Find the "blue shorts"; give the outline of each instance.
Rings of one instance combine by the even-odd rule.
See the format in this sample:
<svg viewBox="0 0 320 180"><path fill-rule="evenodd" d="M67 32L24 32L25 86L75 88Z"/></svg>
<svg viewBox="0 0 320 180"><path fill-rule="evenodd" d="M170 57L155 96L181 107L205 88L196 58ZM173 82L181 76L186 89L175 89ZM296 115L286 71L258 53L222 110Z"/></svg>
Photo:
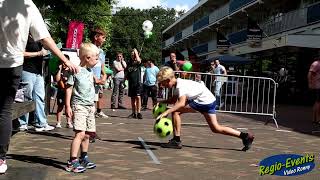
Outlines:
<svg viewBox="0 0 320 180"><path fill-rule="evenodd" d="M215 108L216 106L216 101L212 102L214 103L206 104L201 104L197 103L193 100L188 100L188 103L191 108L202 113L215 114L216 114Z"/></svg>

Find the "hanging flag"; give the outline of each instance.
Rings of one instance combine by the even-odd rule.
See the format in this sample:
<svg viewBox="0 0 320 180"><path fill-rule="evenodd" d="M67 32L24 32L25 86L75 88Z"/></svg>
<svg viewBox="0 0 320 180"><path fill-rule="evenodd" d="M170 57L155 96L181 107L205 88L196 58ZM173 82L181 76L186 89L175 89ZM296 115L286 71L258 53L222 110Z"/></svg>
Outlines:
<svg viewBox="0 0 320 180"><path fill-rule="evenodd" d="M227 52L229 47L230 47L230 42L222 33L217 30L217 48L220 53L225 53Z"/></svg>
<svg viewBox="0 0 320 180"><path fill-rule="evenodd" d="M67 37L66 48L77 49L79 48L82 42L84 30L84 23L77 21L71 21L69 24L68 34Z"/></svg>
<svg viewBox="0 0 320 180"><path fill-rule="evenodd" d="M262 30L259 26L256 21L249 17L248 17L247 34L247 41L249 46L252 47L260 47L262 43L262 35L263 31Z"/></svg>

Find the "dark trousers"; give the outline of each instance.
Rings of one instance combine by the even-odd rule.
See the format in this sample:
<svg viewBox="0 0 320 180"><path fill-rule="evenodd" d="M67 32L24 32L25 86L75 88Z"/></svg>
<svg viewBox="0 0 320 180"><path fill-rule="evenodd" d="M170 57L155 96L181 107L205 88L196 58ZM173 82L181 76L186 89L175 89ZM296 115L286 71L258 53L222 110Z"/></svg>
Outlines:
<svg viewBox="0 0 320 180"><path fill-rule="evenodd" d="M117 94L118 96L118 106L122 106L123 105L122 102L123 97L124 83L125 82L123 78L113 78L113 83L114 83L112 95L111 100L111 108L116 108L116 100ZM119 96L118 94L119 93Z"/></svg>
<svg viewBox="0 0 320 180"><path fill-rule="evenodd" d="M147 107L148 98L149 96L153 99L152 100L154 106L157 102L157 86L153 85L155 86L151 86L143 85L143 98L142 107Z"/></svg>
<svg viewBox="0 0 320 180"><path fill-rule="evenodd" d="M22 72L22 66L18 66L20 67L10 68L0 68L0 80L1 84L0 93L0 159L5 159L7 151L8 151L10 139L12 131L12 107L15 97L16 92L19 85L20 80Z"/></svg>

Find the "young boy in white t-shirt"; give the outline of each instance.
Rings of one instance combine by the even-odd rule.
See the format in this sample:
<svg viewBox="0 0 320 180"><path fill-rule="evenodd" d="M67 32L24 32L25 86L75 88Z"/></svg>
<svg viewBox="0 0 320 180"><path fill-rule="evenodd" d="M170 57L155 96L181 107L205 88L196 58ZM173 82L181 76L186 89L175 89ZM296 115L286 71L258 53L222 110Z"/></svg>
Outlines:
<svg viewBox="0 0 320 180"><path fill-rule="evenodd" d="M173 70L169 67L162 67L157 76L157 79L160 85L167 88L171 88L175 87L175 94L178 98L177 99L174 97L168 100L159 101L163 103L168 103L172 104L175 103L173 107L168 109L163 113L156 118L159 119L166 116L172 112L172 116L174 128L174 137L167 143L162 145L162 147L167 148L171 148L182 149L182 144L180 138L181 124L181 120L180 115L183 113L191 113L200 112L205 118L212 132L217 133L223 134L231 136L238 137L243 141L244 146L242 150L245 151L249 149L253 141L254 137L251 133L245 133L219 124L215 113L216 99L209 89L202 83L190 80L175 78Z"/></svg>

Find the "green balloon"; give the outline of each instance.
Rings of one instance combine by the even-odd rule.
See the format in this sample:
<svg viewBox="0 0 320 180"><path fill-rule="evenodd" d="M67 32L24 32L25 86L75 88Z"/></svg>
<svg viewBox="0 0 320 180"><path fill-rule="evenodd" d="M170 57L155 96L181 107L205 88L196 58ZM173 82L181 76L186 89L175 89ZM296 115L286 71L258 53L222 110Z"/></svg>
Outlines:
<svg viewBox="0 0 320 180"><path fill-rule="evenodd" d="M144 33L145 39L149 39L152 35L153 33L150 31L145 31Z"/></svg>
<svg viewBox="0 0 320 180"><path fill-rule="evenodd" d="M105 70L106 74L113 74L113 71L109 68L105 66Z"/></svg>
<svg viewBox="0 0 320 180"><path fill-rule="evenodd" d="M192 63L188 62L185 62L182 67L182 70L185 71L191 71L192 69Z"/></svg>
<svg viewBox="0 0 320 180"><path fill-rule="evenodd" d="M55 74L57 72L59 64L60 64L60 61L58 57L56 56L51 56L53 57L49 60L49 64L48 67L49 65L49 70L51 74Z"/></svg>

